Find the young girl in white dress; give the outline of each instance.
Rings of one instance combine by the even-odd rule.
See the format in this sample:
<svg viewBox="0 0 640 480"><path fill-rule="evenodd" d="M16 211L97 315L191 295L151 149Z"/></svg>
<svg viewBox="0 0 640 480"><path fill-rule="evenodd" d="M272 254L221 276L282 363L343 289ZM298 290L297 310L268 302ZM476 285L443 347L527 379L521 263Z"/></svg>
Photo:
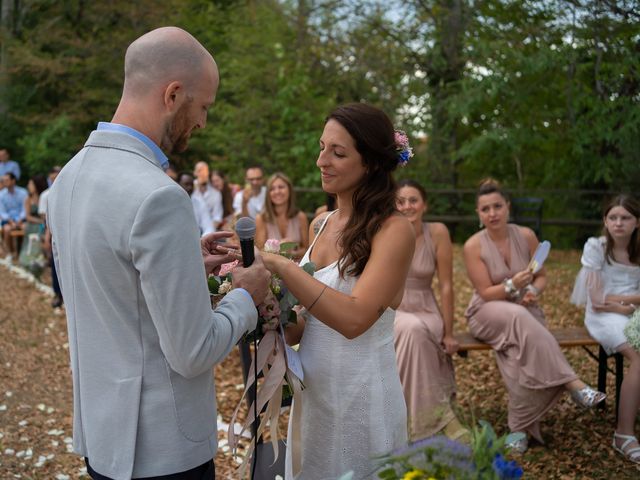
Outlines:
<svg viewBox="0 0 640 480"><path fill-rule="evenodd" d="M586 304L585 325L592 337L598 341L609 354L620 353L630 362L621 387L617 426L613 439L613 448L633 463L640 463L640 445L634 434L635 419L640 407L640 354L628 344L623 331L631 316L640 305L640 236L638 232L640 224L640 204L630 196L620 194L606 207L604 214L604 236L591 238L586 242L581 261L583 267L578 275L571 300L577 304Z"/></svg>
<svg viewBox="0 0 640 480"><path fill-rule="evenodd" d="M395 184L392 174L402 156L391 121L380 109L357 103L339 107L330 114L320 140L320 152L316 163L320 170L323 189L337 196L338 210L315 218L310 227L311 246L300 263L313 262L317 268L313 277L283 256L262 254L266 267L281 277L289 289L306 309L303 320L286 331L288 343L300 343L299 352L304 373L305 388L302 393L301 446L301 471L295 478L292 473L291 444L287 449L286 479L335 479L348 472L353 471L353 480L376 478L376 457L406 445L407 439L406 407L395 359L393 322L396 308L402 300L404 285L414 252L415 234L409 221L395 210Z"/></svg>

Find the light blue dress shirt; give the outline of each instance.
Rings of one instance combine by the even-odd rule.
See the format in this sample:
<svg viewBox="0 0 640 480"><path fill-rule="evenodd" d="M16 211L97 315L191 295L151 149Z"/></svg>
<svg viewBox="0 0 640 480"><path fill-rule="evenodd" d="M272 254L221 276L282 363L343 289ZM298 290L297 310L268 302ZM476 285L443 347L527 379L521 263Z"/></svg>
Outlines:
<svg viewBox="0 0 640 480"><path fill-rule="evenodd" d="M164 169L168 168L169 164L168 158L162 151L159 146L145 135L138 131L128 126L115 123L105 122L99 122L97 128L98 131L113 131L127 134L141 141L151 149L155 157L163 168Z"/></svg>
<svg viewBox="0 0 640 480"><path fill-rule="evenodd" d="M19 180L21 175L20 167L18 163L12 160L8 160L7 162L0 162L0 177L10 172L13 173L17 180Z"/></svg>
<svg viewBox="0 0 640 480"><path fill-rule="evenodd" d="M12 220L15 222L26 219L26 213L24 207L24 203L28 195L27 190L21 187L15 186L12 194L7 187L0 191L0 220L5 221Z"/></svg>

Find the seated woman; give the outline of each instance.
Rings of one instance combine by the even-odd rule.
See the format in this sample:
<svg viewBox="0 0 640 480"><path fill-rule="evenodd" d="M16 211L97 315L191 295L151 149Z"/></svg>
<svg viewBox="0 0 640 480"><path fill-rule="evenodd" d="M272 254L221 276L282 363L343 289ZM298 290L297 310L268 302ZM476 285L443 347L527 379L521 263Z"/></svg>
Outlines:
<svg viewBox="0 0 640 480"><path fill-rule="evenodd" d="M529 434L543 444L539 426L540 419L554 404L566 388L574 402L589 409L605 399L605 395L584 384L569 365L552 334L548 331L542 310L537 303L546 285L545 268L533 274L528 266L538 244L535 234L528 228L508 223L510 205L506 195L495 180L489 179L482 182L476 195L476 208L481 224L486 228L472 236L464 245L464 259L467 271L475 291L465 314L471 334L494 349L497 363L509 394L508 423L511 431ZM529 444L526 436L509 442L509 447L518 452L525 452Z"/></svg>
<svg viewBox="0 0 640 480"><path fill-rule="evenodd" d="M27 184L28 197L25 200L26 223L25 232L26 234L37 233L39 234L43 231L44 219L39 215L38 210L40 196L48 187L47 181L45 176L37 174L30 178Z"/></svg>
<svg viewBox="0 0 640 480"><path fill-rule="evenodd" d="M396 311L394 326L394 339L398 368L407 405L410 441L414 442L441 432L453 439L459 438L467 432L459 423L452 409L452 401L456 390L453 366L451 356L459 349L453 333L452 245L447 227L441 223L423 223L422 218L427 209L426 192L420 184L411 180L403 180L398 183L396 206L412 223L416 237L415 252L406 282L402 302ZM442 306L437 305L431 285L434 273L437 273Z"/></svg>
<svg viewBox="0 0 640 480"><path fill-rule="evenodd" d="M210 175L210 180L213 187L221 193L223 210L223 218L221 223L218 227L218 230L231 229L233 228L234 213L233 206L233 198L238 189L234 190L223 172L219 170L213 170Z"/></svg>
<svg viewBox="0 0 640 480"><path fill-rule="evenodd" d="M604 212L604 236L590 238L585 244L581 262L583 267L578 275L571 300L577 304L586 304L585 325L591 336L601 344L608 354L621 353L631 364L621 386L617 425L613 440L613 447L631 462L640 463L640 445L634 434L634 424L640 405L640 353L630 346L624 334L624 329L630 317L640 305L640 236L638 232L640 225L640 204L630 196L620 195L608 204Z"/></svg>
<svg viewBox="0 0 640 480"><path fill-rule="evenodd" d="M44 232L44 219L39 213L40 196L48 187L46 177L42 175L37 174L30 178L27 184L27 189L28 195L25 199L24 204L24 211L26 212L25 233L24 240L21 247L19 261L22 266L26 268L32 268L33 260L42 255L42 235Z"/></svg>
<svg viewBox="0 0 640 480"><path fill-rule="evenodd" d="M292 183L285 174L279 172L272 175L267 182L267 196L263 211L256 216L256 227L255 242L257 247L262 249L267 239L276 239L282 242L292 242L298 245L291 253L294 259L300 259L308 247L308 221L306 215L295 206L295 196Z"/></svg>

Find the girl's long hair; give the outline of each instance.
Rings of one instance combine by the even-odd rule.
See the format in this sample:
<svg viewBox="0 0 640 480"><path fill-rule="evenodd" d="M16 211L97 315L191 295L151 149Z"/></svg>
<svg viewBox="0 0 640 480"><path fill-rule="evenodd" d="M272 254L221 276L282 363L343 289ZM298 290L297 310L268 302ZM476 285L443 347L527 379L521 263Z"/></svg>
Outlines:
<svg viewBox="0 0 640 480"><path fill-rule="evenodd" d="M234 212L233 207L233 195L225 174L219 170L213 170L210 175L210 179L214 175L218 175L223 181L223 187L221 192L223 207L223 217L226 217Z"/></svg>
<svg viewBox="0 0 640 480"><path fill-rule="evenodd" d="M606 206L602 217L606 218L610 210L618 206L622 207L635 217L636 221L640 218L640 205L637 200L629 195L623 194L617 196L610 202ZM632 235L627 248L630 262L640 266L640 237L638 231L638 227L636 227ZM606 262L610 264L612 260L615 261L613 251L614 241L605 225L603 228L603 233L606 238L605 255Z"/></svg>
<svg viewBox="0 0 640 480"><path fill-rule="evenodd" d="M396 149L394 128L388 116L381 109L362 103L352 103L335 108L326 121L334 120L344 127L354 140L356 148L362 158L365 174L352 197L352 212L340 237L341 256L338 262L339 271L342 278L346 274L357 276L362 273L370 257L373 238L380 229L384 221L396 212L395 201L396 185L392 175L398 164L398 153Z"/></svg>

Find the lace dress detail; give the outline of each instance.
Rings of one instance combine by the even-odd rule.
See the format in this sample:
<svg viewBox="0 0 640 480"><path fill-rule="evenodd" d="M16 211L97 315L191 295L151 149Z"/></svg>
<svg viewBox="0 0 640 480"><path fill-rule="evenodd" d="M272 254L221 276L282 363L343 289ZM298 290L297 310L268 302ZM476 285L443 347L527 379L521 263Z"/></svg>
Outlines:
<svg viewBox="0 0 640 480"><path fill-rule="evenodd" d="M376 478L377 457L405 445L407 441L406 407L396 365L393 330L395 312L388 308L368 330L357 338L349 340L308 313L299 351L304 373L304 382L302 418L302 471L295 480L335 479L350 471L354 472L353 480ZM350 276L340 277L337 261L315 272L314 277L328 286L349 295L358 278ZM292 480L290 450L287 450L286 480ZM308 262L315 240L301 261L301 266ZM326 224L326 220L316 238L317 240Z"/></svg>
<svg viewBox="0 0 640 480"><path fill-rule="evenodd" d="M597 302L604 302L605 295L636 295L640 293L640 268L636 265L627 265L613 261L607 262L605 258L605 251L606 241L605 237L591 237L585 244L581 260L582 266L575 283L571 301L578 305L586 304L585 315L585 325L591 336L600 343L608 354L613 354L627 343L623 330L631 317L613 312L595 312L592 308L592 297Z"/></svg>

